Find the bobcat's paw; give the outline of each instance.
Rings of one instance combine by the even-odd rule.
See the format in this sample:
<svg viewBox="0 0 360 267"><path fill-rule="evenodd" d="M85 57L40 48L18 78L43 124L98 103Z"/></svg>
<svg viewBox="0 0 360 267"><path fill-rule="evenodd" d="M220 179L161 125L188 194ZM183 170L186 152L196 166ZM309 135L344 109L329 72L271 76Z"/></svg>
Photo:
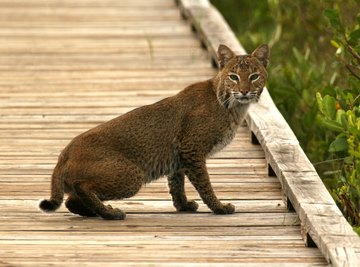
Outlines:
<svg viewBox="0 0 360 267"><path fill-rule="evenodd" d="M178 211L185 212L193 212L197 211L197 210L199 206L196 201L192 200L187 202L185 202L187 203L181 206L182 207L177 208Z"/></svg>
<svg viewBox="0 0 360 267"><path fill-rule="evenodd" d="M235 206L230 203L226 204L225 204L218 208L216 208L213 212L216 214L231 214L235 213Z"/></svg>
<svg viewBox="0 0 360 267"><path fill-rule="evenodd" d="M110 220L124 220L126 217L126 213L121 210L117 208L112 208L111 205L108 205L105 213L100 215L103 219Z"/></svg>

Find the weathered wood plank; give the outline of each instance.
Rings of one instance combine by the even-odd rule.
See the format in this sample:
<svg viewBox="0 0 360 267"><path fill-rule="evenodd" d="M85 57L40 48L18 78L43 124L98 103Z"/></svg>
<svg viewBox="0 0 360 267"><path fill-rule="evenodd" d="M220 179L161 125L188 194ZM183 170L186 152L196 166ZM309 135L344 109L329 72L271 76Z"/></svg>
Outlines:
<svg viewBox="0 0 360 267"><path fill-rule="evenodd" d="M280 225L287 226L299 225L298 216L294 213L237 213L227 216L224 220L224 216L218 216L211 213L184 213L180 214L176 212L168 213L159 213L153 214L139 213L128 214L127 220L119 222L118 221L104 222L101 218L85 219L69 213L63 214L44 214L40 213L27 214L26 219L21 213L5 214L1 216L5 220L14 220L10 225L0 225L0 230L20 228L26 227L26 229L48 229L67 230L65 229L83 228L85 223L87 227L94 227L98 230L115 229L121 225L123 227L175 227L179 226L184 227L197 227L201 221L201 227L254 226Z"/></svg>
<svg viewBox="0 0 360 267"><path fill-rule="evenodd" d="M217 175L213 173L210 173L212 183L227 183L231 182L238 183L280 183L276 177L269 177L265 174L257 174L253 173L247 174L243 173L233 174L225 173ZM45 174L39 174L20 173L16 174L0 174L0 181L3 182L13 183L22 182L29 182L38 183L49 182L51 173ZM160 178L159 180L152 182L155 183L165 183L165 180Z"/></svg>
<svg viewBox="0 0 360 267"><path fill-rule="evenodd" d="M120 259L116 261L118 263L110 262L96 262L96 265L102 264L106 264L106 266L118 266L121 264L131 267L132 266L136 267L139 266L150 266L155 264L160 267L169 266L183 266L188 267L192 266L207 267L220 267L224 266L224 259L218 259L211 262L207 260L202 262L194 258L193 261L196 261L196 263L191 262L191 259L187 260L190 262L184 262L184 260L169 260L162 262L160 260L154 261L147 260L143 261L139 260L128 261L126 260ZM226 266L235 267L266 267L270 266L277 267L291 267L295 265L301 267L326 266L325 262L315 262L309 259L306 264L303 258L301 261L297 260L292 261L290 264L288 259L287 262L279 262L279 260L269 259L271 258L266 258L261 261L256 260L249 262L237 260L236 263L229 261L226 262ZM48 266L53 264L52 259L41 259L41 263L36 259L31 259L26 258L22 259L18 259L11 261L22 266ZM66 266L79 266L79 262L72 262L67 259L62 263L66 263Z"/></svg>
<svg viewBox="0 0 360 267"><path fill-rule="evenodd" d="M175 258L179 259L196 258L202 259L223 258L253 259L258 258L281 258L281 255L286 258L317 258L322 261L322 257L319 251L314 249L290 247L281 248L275 246L271 249L267 248L257 248L245 247L226 245L220 253L217 244L206 244L202 246L193 246L188 242L190 244L183 246L177 244L160 245L150 244L150 246L143 244L133 246L126 244L113 244L101 246L97 245L86 245L80 244L81 248L74 252L73 246L69 245L63 245L59 244L55 245L49 244L45 244L41 246L41 250L36 257L41 257L53 253L52 255L59 258L78 255L80 259L91 262L94 261L106 251L109 255L107 261L116 261L126 256L130 258L135 257L139 259L170 259ZM31 246L17 244L14 246L11 245L5 246L0 245L4 259L16 257L12 252L16 246L22 250L22 257L33 257ZM139 253L139 246L147 253ZM89 256L83 258L79 255L85 254ZM165 248L167 253L162 253ZM218 245L223 245L220 241ZM182 248L179 251L179 245ZM211 249L214 245L216 247ZM302 255L298 257L295 255Z"/></svg>
<svg viewBox="0 0 360 267"><path fill-rule="evenodd" d="M36 7L43 7L45 6L50 8L53 7L62 7L62 6L71 8L78 7L89 7L89 6L98 8L99 7L108 7L110 6L114 8L123 7L130 7L128 6L137 7L154 7L163 6L174 7L174 3L172 1L164 0L152 0L151 2L140 0L123 0L119 1L109 0L104 0L100 1L94 0L79 0L75 1L69 0L1 0L2 7L10 7L14 8L21 7L19 8L31 7L35 8Z"/></svg>
<svg viewBox="0 0 360 267"><path fill-rule="evenodd" d="M100 46L102 53L122 53L126 52L146 54L147 53L159 54L166 53L182 53L187 50L190 51L200 46L200 44L193 39L185 37L168 39L155 37L149 38L144 37L120 39L121 38L102 38L97 40L82 38L66 38L62 37L50 39L42 37L32 37L30 42L29 37L18 37L14 38L8 37L6 41L7 42L0 40L0 53L4 53L8 54L15 53L24 53L29 52L39 54L45 54L49 53L56 54L81 53L95 54L99 52ZM12 47L7 45L8 41L12 43ZM136 25L133 27L143 27L143 25ZM160 26L160 25L155 25L152 27Z"/></svg>
<svg viewBox="0 0 360 267"><path fill-rule="evenodd" d="M99 52L96 54L60 54L62 53L35 54L29 55L24 53L8 55L4 53L0 59L0 69L4 71L13 69L16 70L99 70L104 69L115 70L120 68L125 69L141 70L146 69L167 69L170 67L175 69L182 65L186 64L189 69L196 68L203 66L209 67L209 62L204 60L208 56L205 54L182 53L179 57L177 54L162 54L158 53L156 58L152 55L149 48L148 52L138 54L116 53L103 53ZM19 84L14 89L26 87L29 84ZM45 84L37 84L41 89ZM123 87L120 85L109 84L108 86L118 86ZM154 86L154 84L146 84L149 86ZM173 85L168 84L169 88ZM0 86L5 87L2 83ZM141 61L141 66L138 65Z"/></svg>
<svg viewBox="0 0 360 267"><path fill-rule="evenodd" d="M129 213L163 213L174 212L175 210L169 196L169 199L164 201L148 200L144 201L132 199L125 201L116 201L108 202L114 207L119 207ZM237 212L249 212L253 213L258 212L286 212L286 208L282 200L278 199L279 200L269 200L265 201L261 200L230 200L236 206ZM8 213L15 212L15 206L16 208L16 212L33 213L38 213L38 208L37 208L39 200L18 200L7 199L3 200L0 200L0 213ZM209 209L199 200L199 208L198 212L205 212L209 213ZM63 205L58 212L63 213L70 213ZM1 235L2 239L3 235Z"/></svg>
<svg viewBox="0 0 360 267"><path fill-rule="evenodd" d="M75 236L87 238L91 237L103 239L109 237L112 239L118 240L118 238L129 237L140 238L149 236L153 237L182 238L201 238L205 239L218 238L235 238L249 239L253 237L258 240L274 238L279 239L292 239L297 240L302 238L298 226L290 226L286 227L280 226L264 226L260 227L256 226L252 226L236 227L237 226L217 227L210 228L203 226L197 226L189 228L185 226L171 227L158 227L154 226L146 227L131 228L119 227L113 231L109 230L105 231L96 231L86 228L74 230L70 236ZM31 236L35 239L44 239L58 236L59 240L66 239L69 235L69 231L59 231L54 228L53 229L45 231L46 235L42 235L43 229L36 230L18 229L17 231L18 235L11 231L5 231L0 232L13 237L13 240L17 235L20 239L23 236Z"/></svg>

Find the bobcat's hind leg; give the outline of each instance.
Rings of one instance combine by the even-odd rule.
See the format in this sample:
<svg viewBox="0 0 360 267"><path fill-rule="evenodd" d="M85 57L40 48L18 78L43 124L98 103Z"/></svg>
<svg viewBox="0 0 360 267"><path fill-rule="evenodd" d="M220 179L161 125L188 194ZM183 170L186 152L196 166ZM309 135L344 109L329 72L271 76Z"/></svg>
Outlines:
<svg viewBox="0 0 360 267"><path fill-rule="evenodd" d="M114 209L109 206L105 206L99 198L94 192L94 191L89 183L85 182L78 182L74 184L74 188L77 195L79 196L81 200L89 210L91 210L97 215L105 219L112 220L121 220L125 219L126 215L125 212L122 211L116 208Z"/></svg>
<svg viewBox="0 0 360 267"><path fill-rule="evenodd" d="M172 175L168 177L168 182L170 194L172 195L173 203L177 211L181 211L194 212L198 209L198 205L194 200L190 201L188 201L185 193L184 184L184 173L182 172L176 172Z"/></svg>
<svg viewBox="0 0 360 267"><path fill-rule="evenodd" d="M118 156L111 161L108 157L105 162L98 162L92 166L92 179L78 181L73 184L74 191L86 208L92 211L97 215L105 219L112 220L122 220L126 218L126 213L119 209L113 208L109 205L104 205L101 201L112 200L117 200L132 197L139 191L145 179L143 171L134 164L125 158Z"/></svg>
<svg viewBox="0 0 360 267"><path fill-rule="evenodd" d="M69 211L75 214L86 217L95 217L97 216L95 212L92 211L86 207L84 205L79 198L73 195L70 195L65 203L65 205Z"/></svg>

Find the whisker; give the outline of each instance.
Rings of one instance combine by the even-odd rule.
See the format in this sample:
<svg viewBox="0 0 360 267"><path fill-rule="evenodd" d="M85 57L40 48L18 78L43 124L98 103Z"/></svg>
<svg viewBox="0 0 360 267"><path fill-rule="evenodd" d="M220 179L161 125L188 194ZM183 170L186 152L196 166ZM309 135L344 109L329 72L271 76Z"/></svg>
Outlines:
<svg viewBox="0 0 360 267"><path fill-rule="evenodd" d="M225 99L222 104L227 108L228 108L230 103L231 97L229 97Z"/></svg>
<svg viewBox="0 0 360 267"><path fill-rule="evenodd" d="M217 94L217 96L218 102L226 108L230 107L229 106L230 100L231 95L227 97L228 93L227 94L228 89L229 88L225 87L226 90L222 91L222 94Z"/></svg>

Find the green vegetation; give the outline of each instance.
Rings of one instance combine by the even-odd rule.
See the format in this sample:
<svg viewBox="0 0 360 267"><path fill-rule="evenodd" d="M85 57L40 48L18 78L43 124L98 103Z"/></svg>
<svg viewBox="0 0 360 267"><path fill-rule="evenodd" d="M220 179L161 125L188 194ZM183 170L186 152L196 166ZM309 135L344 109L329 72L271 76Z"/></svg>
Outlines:
<svg viewBox="0 0 360 267"><path fill-rule="evenodd" d="M241 0L212 0L211 2L220 10L247 51L251 51L261 43L268 43L271 47L271 55L268 88L277 106L297 136L303 148L317 170L345 217L354 225L354 229L360 234L360 12L360 5L357 0L321 0L317 1L305 0L298 1L286 0L265 0L259 1Z"/></svg>

